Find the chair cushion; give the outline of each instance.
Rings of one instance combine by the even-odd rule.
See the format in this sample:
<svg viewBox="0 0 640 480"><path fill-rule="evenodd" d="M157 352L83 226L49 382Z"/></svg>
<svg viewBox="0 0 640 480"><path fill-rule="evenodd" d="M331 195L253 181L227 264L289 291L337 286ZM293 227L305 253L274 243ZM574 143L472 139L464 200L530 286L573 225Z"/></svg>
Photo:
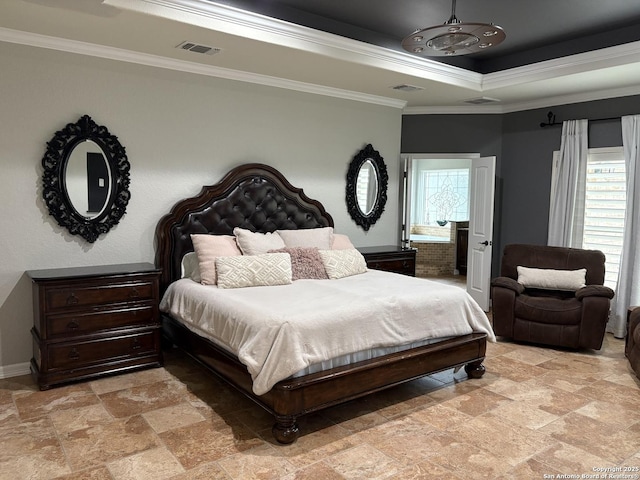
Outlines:
<svg viewBox="0 0 640 480"><path fill-rule="evenodd" d="M580 323L582 316L582 305L580 301L574 297L558 298L547 296L532 296L523 294L516 297L515 308L515 316L521 319L541 323L560 325L576 325Z"/></svg>

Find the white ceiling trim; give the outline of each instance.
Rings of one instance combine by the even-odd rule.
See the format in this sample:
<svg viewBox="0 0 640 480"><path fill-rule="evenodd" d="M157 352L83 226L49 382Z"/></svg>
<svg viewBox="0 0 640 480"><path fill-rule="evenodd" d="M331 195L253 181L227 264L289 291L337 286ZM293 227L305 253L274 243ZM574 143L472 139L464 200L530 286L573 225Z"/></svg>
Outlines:
<svg viewBox="0 0 640 480"><path fill-rule="evenodd" d="M485 74L482 81L482 87L483 91L499 88L513 86L575 74L607 68L640 63L640 41L620 45L568 56L502 71Z"/></svg>
<svg viewBox="0 0 640 480"><path fill-rule="evenodd" d="M406 101L387 97L379 96L303 82L296 81L275 77L196 63L106 46L15 30L0 27L0 41L37 47L131 63L213 77L222 78L273 87L373 104L401 109L405 107Z"/></svg>
<svg viewBox="0 0 640 480"><path fill-rule="evenodd" d="M636 42L556 59L483 75L478 73L417 56L380 47L228 6L215 4L205 0L104 0L105 4L119 8L158 16L232 34L316 53L351 62L372 66L482 92L493 89L520 85L537 81L598 69L640 62L640 42Z"/></svg>
<svg viewBox="0 0 640 480"><path fill-rule="evenodd" d="M606 99L623 97L636 95L640 95L640 85L636 86L587 92L569 95L565 95L524 102L519 102L506 105L485 105L451 106L439 106L431 107L427 106L413 107L405 107L402 115L442 114L500 114L558 106Z"/></svg>
<svg viewBox="0 0 640 480"><path fill-rule="evenodd" d="M105 4L122 9L155 16L233 35L326 56L332 58L358 64L381 68L434 81L479 91L482 85L482 75L478 73L417 56L372 45L362 42L231 7L202 0L104 0Z"/></svg>

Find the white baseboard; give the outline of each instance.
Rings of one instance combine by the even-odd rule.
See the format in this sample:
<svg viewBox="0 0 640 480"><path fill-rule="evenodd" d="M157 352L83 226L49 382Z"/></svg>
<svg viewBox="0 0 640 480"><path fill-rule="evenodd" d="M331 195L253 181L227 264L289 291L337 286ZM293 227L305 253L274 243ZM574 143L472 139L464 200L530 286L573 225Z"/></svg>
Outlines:
<svg viewBox="0 0 640 480"><path fill-rule="evenodd" d="M16 364L4 366L0 366L0 379L8 378L30 374L30 365L29 361L24 363Z"/></svg>

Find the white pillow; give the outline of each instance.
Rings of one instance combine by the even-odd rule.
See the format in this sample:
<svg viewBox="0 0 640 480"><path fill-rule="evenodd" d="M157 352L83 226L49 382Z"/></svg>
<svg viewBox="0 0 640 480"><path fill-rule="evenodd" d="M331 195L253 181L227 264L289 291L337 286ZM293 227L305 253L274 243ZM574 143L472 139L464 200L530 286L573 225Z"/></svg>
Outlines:
<svg viewBox="0 0 640 480"><path fill-rule="evenodd" d="M277 250L286 246L281 237L276 233L263 233L253 232L249 230L235 227L233 231L238 246L242 252L243 255L255 255L264 254L271 250Z"/></svg>
<svg viewBox="0 0 640 480"><path fill-rule="evenodd" d="M241 252L237 246L233 236L225 235L193 234L191 238L198 261L201 279L201 283L207 285L215 285L217 281L216 268L215 261L217 257L224 256L240 256Z"/></svg>
<svg viewBox="0 0 640 480"><path fill-rule="evenodd" d="M181 278L189 278L199 283L201 282L201 278L198 258L195 252L189 252L183 256L181 263Z"/></svg>
<svg viewBox="0 0 640 480"><path fill-rule="evenodd" d="M337 279L367 272L366 261L360 252L355 249L345 249L343 250L320 250L319 252L323 261L327 275L331 279Z"/></svg>
<svg viewBox="0 0 640 480"><path fill-rule="evenodd" d="M260 255L221 257L216 258L216 267L218 274L218 288L236 288L256 286L268 286L283 285L292 283L291 256L287 253L269 253Z"/></svg>
<svg viewBox="0 0 640 480"><path fill-rule="evenodd" d="M312 248L313 247L323 250L331 249L333 241L333 227L322 227L320 228L315 228L291 230L276 230L284 242L286 246L291 248L298 247Z"/></svg>
<svg viewBox="0 0 640 480"><path fill-rule="evenodd" d="M570 270L541 269L517 266L518 278L517 282L524 286L530 288L575 291L585 286L586 276L586 269Z"/></svg>

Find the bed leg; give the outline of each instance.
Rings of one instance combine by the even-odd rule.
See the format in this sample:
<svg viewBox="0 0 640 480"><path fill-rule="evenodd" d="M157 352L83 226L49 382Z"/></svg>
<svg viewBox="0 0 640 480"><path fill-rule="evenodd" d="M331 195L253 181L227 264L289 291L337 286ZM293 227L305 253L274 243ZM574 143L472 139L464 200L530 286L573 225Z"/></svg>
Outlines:
<svg viewBox="0 0 640 480"><path fill-rule="evenodd" d="M481 361L476 361L465 365L465 371L469 378L479 379L483 376L485 372L485 368Z"/></svg>
<svg viewBox="0 0 640 480"><path fill-rule="evenodd" d="M272 434L279 443L288 444L295 442L299 435L299 428L295 420L295 417L287 416L275 416L276 422L272 428Z"/></svg>

